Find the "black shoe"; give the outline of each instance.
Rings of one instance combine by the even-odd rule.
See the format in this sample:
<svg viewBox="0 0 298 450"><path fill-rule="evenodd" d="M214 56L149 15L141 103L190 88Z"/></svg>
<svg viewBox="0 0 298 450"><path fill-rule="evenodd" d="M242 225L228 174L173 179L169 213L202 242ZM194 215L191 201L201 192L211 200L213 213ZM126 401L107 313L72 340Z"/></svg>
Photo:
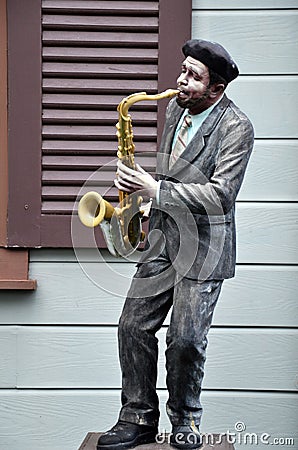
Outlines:
<svg viewBox="0 0 298 450"><path fill-rule="evenodd" d="M156 435L158 434L158 429L154 427L145 425L140 425L123 421L118 421L115 426L108 431L104 433L99 437L97 445L97 450L102 450L107 449L112 450L125 449L132 448L138 445L155 442Z"/></svg>
<svg viewBox="0 0 298 450"><path fill-rule="evenodd" d="M201 447L203 443L199 430L196 426L184 425L179 426L173 426L172 431L170 438L170 443L173 447L181 449L196 449Z"/></svg>

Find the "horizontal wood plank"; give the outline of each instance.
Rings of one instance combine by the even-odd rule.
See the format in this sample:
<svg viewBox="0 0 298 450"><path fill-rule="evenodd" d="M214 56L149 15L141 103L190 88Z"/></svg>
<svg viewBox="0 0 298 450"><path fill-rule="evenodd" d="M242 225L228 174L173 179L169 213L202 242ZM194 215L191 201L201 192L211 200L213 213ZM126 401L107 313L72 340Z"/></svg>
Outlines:
<svg viewBox="0 0 298 450"><path fill-rule="evenodd" d="M73 62L69 63L59 62L44 62L42 66L43 75L58 76L84 77L89 76L94 77L109 76L115 78L119 78L123 77L130 78L157 78L157 66L153 64L128 64L115 63L111 64L101 63L81 63Z"/></svg>
<svg viewBox="0 0 298 450"><path fill-rule="evenodd" d="M79 187L75 186L63 186L62 190L60 186L51 186L47 185L42 187L42 198L45 200L57 200L61 199L65 201L66 200L71 200L73 203L77 197L81 196L90 191L89 187L83 189ZM116 203L119 198L119 190L115 187L108 190L108 195L110 199L112 198ZM103 187L97 187L96 192L103 196L107 195L107 191L106 187L102 186Z"/></svg>
<svg viewBox="0 0 298 450"><path fill-rule="evenodd" d="M106 156L59 156L61 157L53 156L44 156L42 160L42 164L44 169L53 170L69 168L70 170L79 169L89 169L96 170L100 168L100 167L113 172L113 176L115 176L117 165L118 158L114 157ZM150 156L144 156L140 154L138 157L138 160L146 170L154 171L156 160L154 153Z"/></svg>
<svg viewBox="0 0 298 450"><path fill-rule="evenodd" d="M49 78L43 77L43 89L45 93L53 92L58 93L60 92L65 93L69 92L78 93L85 93L92 92L92 94L101 93L107 94L108 93L112 94L119 93L123 95L128 95L134 92L146 91L148 93L155 93L157 89L157 81L153 80L119 80L111 85L111 80L103 79L92 79L84 78L80 79L72 78Z"/></svg>
<svg viewBox="0 0 298 450"><path fill-rule="evenodd" d="M253 11L230 10L206 11L199 10L193 12L193 19L192 36L219 42L229 51L239 66L241 74L298 74L298 64L296 56L298 51L298 29L297 25L298 11L296 2L296 10L268 10L264 13L261 9Z"/></svg>
<svg viewBox="0 0 298 450"><path fill-rule="evenodd" d="M79 185L83 183L86 179L89 186L93 185L106 186L114 180L115 174L113 171L100 170L96 172L92 171L94 170L89 171L77 170L78 171L63 170L59 170L54 171L43 170L43 182L46 184L55 184L60 183L61 185L66 184Z"/></svg>
<svg viewBox="0 0 298 450"><path fill-rule="evenodd" d="M73 207L73 201L67 201L67 199L62 200L60 199L59 201L55 200L51 201L52 200L43 200L42 203L41 208L42 214L47 215L68 215L72 209ZM111 201L110 197L108 201ZM103 195L106 196L106 194Z"/></svg>
<svg viewBox="0 0 298 450"><path fill-rule="evenodd" d="M257 261L264 264L268 264L272 263L277 264L298 264L298 253L295 243L298 242L298 203L289 204L275 203L266 205L265 203L250 203L252 204L239 203L237 207L238 245L238 262L254 263Z"/></svg>
<svg viewBox="0 0 298 450"><path fill-rule="evenodd" d="M74 109L79 108L93 108L100 109L104 110L109 109L116 111L118 105L123 98L122 94L115 95L103 94L105 95L95 94L94 95L88 94L81 94L83 95L66 93L64 94L43 94L43 105L46 107L51 107L58 108L60 104L60 108L66 107ZM144 105L147 109L156 110L156 102L145 100L147 101L138 102L132 107L135 109L144 109Z"/></svg>
<svg viewBox="0 0 298 450"><path fill-rule="evenodd" d="M242 0L237 2L236 4L234 0L225 0L224 5L221 0L213 0L211 4L209 0L193 0L193 9L197 9L214 10L218 9L223 10L229 9L234 10L245 10L254 9L259 10L274 9L272 10L281 9L297 9L297 4L296 0Z"/></svg>
<svg viewBox="0 0 298 450"><path fill-rule="evenodd" d="M47 327L29 326L3 328L2 334L7 333L7 341L16 339L16 349L12 354L17 354L17 388L121 388L121 377L118 356L117 327ZM298 362L297 354L298 330L269 330L228 328L230 329L211 329L208 338L207 360L205 366L204 389L231 389L273 391L295 391L298 387L296 378ZM166 329L162 329L158 334L160 351L159 355L158 388L165 388L165 341ZM7 383L6 365L10 360L0 360L0 373L4 373L4 383ZM15 361L11 361L11 373L15 368ZM15 377L13 375L10 387L14 387ZM4 387L1 378L0 387Z"/></svg>
<svg viewBox="0 0 298 450"><path fill-rule="evenodd" d="M84 2L73 0L71 2L63 0L42 0L42 7L44 11L66 12L79 13L85 12L95 14L109 13L113 14L116 12L125 14L137 14L142 13L142 15L156 13L158 12L158 1L126 1L124 4L123 1L114 1L84 0Z"/></svg>
<svg viewBox="0 0 298 450"><path fill-rule="evenodd" d="M139 17L129 16L124 17L116 14L103 16L105 15L92 16L82 15L44 14L42 20L44 30L45 29L50 28L67 30L65 29L106 30L125 30L134 31L153 32L157 32L158 26L158 17L149 17L140 15Z"/></svg>
<svg viewBox="0 0 298 450"><path fill-rule="evenodd" d="M298 102L298 77L282 75L278 76L273 75L271 76L260 76L240 77L229 85L227 91L228 95L248 116L254 125L256 138L275 138L277 139L298 138L298 132L295 106ZM273 91L276 95L271 95Z"/></svg>
<svg viewBox="0 0 298 450"><path fill-rule="evenodd" d="M0 282L0 290L19 290L24 291L29 290L31 291L36 289L37 285L37 281L35 280L30 280L26 279L22 280L8 279L1 279Z"/></svg>
<svg viewBox="0 0 298 450"><path fill-rule="evenodd" d="M43 140L43 154L68 155L76 154L105 155L110 155L116 157L117 150L116 145L116 136L114 141L110 140L94 141L79 141L69 140L65 141L61 140ZM138 142L137 144L135 153L156 153L156 144L151 142Z"/></svg>
<svg viewBox="0 0 298 450"><path fill-rule="evenodd" d="M144 63L157 62L158 54L157 49L146 49L131 48L124 51L123 48L109 48L108 50L103 48L89 48L83 47L79 48L75 47L49 47L43 46L43 57L45 61L56 61L63 60L64 62L69 61L74 61L79 60L80 62L85 61L104 61L106 62L110 60L114 61L117 60L120 62L135 62L140 61Z"/></svg>
<svg viewBox="0 0 298 450"><path fill-rule="evenodd" d="M51 124L53 123L58 124L62 123L83 124L93 124L110 123L115 125L118 120L118 114L116 110L114 111L79 110L71 109L46 109L43 113L43 124ZM133 115L133 125L139 124L148 125L156 124L157 118L157 112L146 111L145 113L142 111L135 111Z"/></svg>
<svg viewBox="0 0 298 450"><path fill-rule="evenodd" d="M78 264L73 251L43 249L31 252L30 276L38 280L38 288L34 293L0 292L1 303L0 308L1 324L43 324L104 325L117 324L120 316L125 296L135 270L135 263L112 262L107 252L103 250L103 258L98 251L77 250ZM220 299L216 308L213 322L215 326L239 326L292 327L297 325L297 309L298 267L264 266L249 266L241 265L237 267L235 278L224 282ZM165 323L169 324L169 317Z"/></svg>
<svg viewBox="0 0 298 450"><path fill-rule="evenodd" d="M238 200L243 201L298 201L298 179L296 169L298 165L298 140L255 140L254 149L250 160L243 184L238 196Z"/></svg>
<svg viewBox="0 0 298 450"><path fill-rule="evenodd" d="M24 448L23 450L71 450L78 449L88 431L104 431L110 428L116 422L120 406L120 392L103 390L49 391L28 390L24 391L2 390L0 394L0 413L1 417L0 430L1 437L0 450ZM277 394L221 392L203 392L202 398L204 413L201 431L207 433L225 433L229 430L235 433L235 424L240 421L246 425L246 432L258 434L258 447L262 450L268 449L268 444L261 444L261 436L264 432L270 435L270 442L273 442L273 437L283 436L297 439L296 406L296 395L283 393ZM160 392L161 413L160 430L170 432L171 427L165 413L166 392ZM282 448L293 449L293 445ZM244 438L244 434L240 433L240 437ZM275 424L279 423L278 430Z"/></svg>
<svg viewBox="0 0 298 450"><path fill-rule="evenodd" d="M152 47L158 47L158 37L157 33L137 33L130 31L107 31L103 32L99 31L65 31L59 30L59 32L55 31L45 30L42 35L43 42L48 45L58 44L61 45L74 45L78 46L87 45L91 45L98 46L99 41L103 47L114 47L115 42L121 42L122 46L127 47L133 46L141 48Z"/></svg>
<svg viewBox="0 0 298 450"><path fill-rule="evenodd" d="M44 138L49 139L53 138L58 139L94 139L107 139L112 136L115 136L116 131L114 126L109 126L67 125L44 125L42 128L42 134ZM157 133L157 127L147 126L145 127L134 127L134 139L148 140L155 141Z"/></svg>
<svg viewBox="0 0 298 450"><path fill-rule="evenodd" d="M59 198L53 199L44 198L42 194L43 199L41 208L43 216L50 215L58 215L66 217L70 214L74 207L74 200L69 200L67 195ZM112 188L103 186L102 188L96 188L96 192L100 193L114 208L119 204L119 195L115 195L115 190ZM76 199L78 201L82 196L84 192L85 194L85 189L80 190ZM78 213L75 211L72 212L76 215ZM100 240L99 245L102 245ZM89 188L86 192L90 191Z"/></svg>

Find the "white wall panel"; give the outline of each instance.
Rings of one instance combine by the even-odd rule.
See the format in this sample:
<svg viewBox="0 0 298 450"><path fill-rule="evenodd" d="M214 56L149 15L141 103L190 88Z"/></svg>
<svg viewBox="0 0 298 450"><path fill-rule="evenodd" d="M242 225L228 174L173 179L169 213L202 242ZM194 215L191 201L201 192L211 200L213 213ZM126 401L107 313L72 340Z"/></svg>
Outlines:
<svg viewBox="0 0 298 450"><path fill-rule="evenodd" d="M297 175L298 159L298 140L279 140L256 140L254 148L242 186L238 196L238 200L253 201L298 201L298 179Z"/></svg>
<svg viewBox="0 0 298 450"><path fill-rule="evenodd" d="M298 88L298 77L292 76L272 76L268 77L264 76L255 76L239 77L227 87L227 94L234 102L238 106L243 110L253 123L256 138L277 138L279 139L298 138L297 116Z"/></svg>
<svg viewBox="0 0 298 450"><path fill-rule="evenodd" d="M18 392L11 390L1 390L0 395L0 450L7 450L77 450L88 431L104 431L113 425L117 419L120 405L120 391L100 390L22 390ZM268 433L272 439L280 436L297 438L296 396L288 393L275 393L229 392L208 391L203 393L202 400L205 413L202 426L202 432L208 433L215 432L223 433L235 431L235 424L241 420L246 426L246 432L255 433L259 436L259 445L250 447L264 450L268 449L269 445L261 444L260 438L263 433ZM171 428L165 414L165 404L168 394L164 391L160 391L161 413L160 429L170 432ZM281 447L294 450L294 445Z"/></svg>
<svg viewBox="0 0 298 450"><path fill-rule="evenodd" d="M125 294L129 286L130 279L135 269L131 264L114 263L104 264L93 262L84 262L85 270L91 274L100 273L103 280L109 277L109 266L112 266L114 276L110 278L110 286L117 287L122 291L122 298L114 294L112 289L108 292L102 290L85 275L77 263L63 263L54 261L46 263L35 262L30 264L31 268L31 277L38 280L38 289L33 293L25 293L17 292L1 293L0 311L2 324L30 324L34 325L51 324L117 324L121 312ZM266 266L255 266L239 265L237 269L235 278L224 282L222 293L215 311L214 325L247 326L295 326L298 313L297 293L298 289L298 267ZM51 257L56 260L69 253L64 251L53 251ZM121 275L118 279L118 273L127 275L127 280L123 283ZM89 256L86 260L90 261L93 257ZM44 254L49 255L45 250L40 255Z"/></svg>
<svg viewBox="0 0 298 450"><path fill-rule="evenodd" d="M262 10L283 9L297 9L297 0L236 0L225 0L224 2L221 0L212 0L212 2L209 0L192 0L192 4L193 10L199 9L206 10L229 10L227 9L236 10L251 10L258 9Z"/></svg>
<svg viewBox="0 0 298 450"><path fill-rule="evenodd" d="M18 359L17 388L121 388L121 380L117 346L117 327L35 327L18 328L17 352ZM276 390L295 391L298 387L297 381L298 357L296 350L298 346L298 331L274 329L245 329L231 328L227 329L213 328L209 334L209 345L205 370L204 389L230 389L271 391ZM165 343L166 327L158 333L160 344L159 375L158 387L165 388ZM8 337L10 333L9 326L7 331ZM4 362L0 361L0 368Z"/></svg>
<svg viewBox="0 0 298 450"><path fill-rule="evenodd" d="M298 17L298 9L296 10L253 10L204 11L200 10L193 13L192 37L219 42L229 51L237 63L241 74L298 74L298 29L297 25Z"/></svg>
<svg viewBox="0 0 298 450"><path fill-rule="evenodd" d="M297 247L298 237L298 204L266 203L246 204L248 203L239 203L237 206L238 244L238 261L243 263L284 264L297 264L298 260L298 251Z"/></svg>

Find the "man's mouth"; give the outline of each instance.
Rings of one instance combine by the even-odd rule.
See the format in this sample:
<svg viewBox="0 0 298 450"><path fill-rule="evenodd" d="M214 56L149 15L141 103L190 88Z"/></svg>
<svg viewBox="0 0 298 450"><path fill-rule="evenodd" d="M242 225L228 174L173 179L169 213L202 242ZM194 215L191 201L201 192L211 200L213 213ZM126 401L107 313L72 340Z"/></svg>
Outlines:
<svg viewBox="0 0 298 450"><path fill-rule="evenodd" d="M178 88L180 92L179 91L178 98L180 99L184 99L188 97L188 93L184 90Z"/></svg>

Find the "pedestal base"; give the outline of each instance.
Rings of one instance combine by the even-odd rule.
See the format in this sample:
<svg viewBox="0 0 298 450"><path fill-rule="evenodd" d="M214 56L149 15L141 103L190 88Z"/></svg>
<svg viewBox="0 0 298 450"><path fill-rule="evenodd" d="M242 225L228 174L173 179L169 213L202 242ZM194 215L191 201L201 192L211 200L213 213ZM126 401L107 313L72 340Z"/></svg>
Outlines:
<svg viewBox="0 0 298 450"><path fill-rule="evenodd" d="M225 435L212 434L212 435L209 434L206 438L204 435L203 439L204 443L200 450L235 450L234 445L228 442ZM95 433L89 432L78 450L96 450L97 441L101 433ZM141 445L134 448L141 450L159 450L157 449L166 450L174 449L168 443L166 437L163 443L156 443Z"/></svg>

